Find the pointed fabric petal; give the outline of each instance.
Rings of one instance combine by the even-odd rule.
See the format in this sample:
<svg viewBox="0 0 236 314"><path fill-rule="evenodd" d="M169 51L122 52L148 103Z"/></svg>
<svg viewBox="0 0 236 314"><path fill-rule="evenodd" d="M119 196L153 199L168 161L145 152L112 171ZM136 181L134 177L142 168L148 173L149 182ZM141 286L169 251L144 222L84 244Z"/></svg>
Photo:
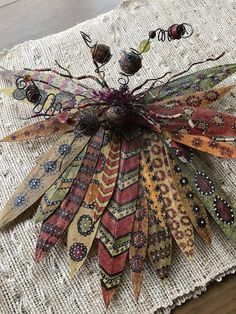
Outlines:
<svg viewBox="0 0 236 314"><path fill-rule="evenodd" d="M153 167L156 160L156 156L151 152L152 147L156 142L156 134L152 132L144 135L143 142L143 150L141 154L141 159L140 163L141 169L141 174L143 178L144 182L145 190L145 195L148 200L148 243L147 252L150 260L158 276L163 279L168 276L168 274L171 262L171 253L172 243L167 224L167 217L165 209L165 206L159 184L157 186L156 169Z"/></svg>
<svg viewBox="0 0 236 314"><path fill-rule="evenodd" d="M189 218L185 210L184 205L180 198L176 189L175 183L171 175L171 170L165 150L162 142L158 134L152 132L153 136L152 143L150 154L152 161L151 165L155 172L155 176L154 177L160 189L162 195L166 206L167 220L168 226L171 232L173 237L178 245L182 251L187 257L191 259L194 254L194 237L193 228Z"/></svg>
<svg viewBox="0 0 236 314"><path fill-rule="evenodd" d="M193 148L210 154L218 157L227 158L232 158L230 159L236 158L236 146L225 143L222 143L209 138L210 137L202 136L198 136L186 134L175 134L171 133L173 134L169 134L172 139L177 142Z"/></svg>
<svg viewBox="0 0 236 314"><path fill-rule="evenodd" d="M65 170L87 143L89 139L89 136L75 137L74 133L68 133L63 135L43 157L38 161L36 166L24 180L17 189L6 205L2 212L0 214L0 228L2 227L17 217L26 210L40 198Z"/></svg>
<svg viewBox="0 0 236 314"><path fill-rule="evenodd" d="M105 152L106 161L105 163L104 170L100 178L99 183L98 194L95 202L94 221L96 221L101 215L109 202L114 191L117 180L119 170L120 156L121 152L120 149L121 143L121 139L114 134L111 141L106 148L108 152Z"/></svg>
<svg viewBox="0 0 236 314"><path fill-rule="evenodd" d="M124 270L129 248L130 247L131 233L133 228L134 214L136 210L136 202L138 195L139 160L141 141L141 133L140 129L135 129L129 132L122 140L121 149L121 155L118 179L113 195L101 219L99 230L99 240L98 253L102 287L103 296L106 306L108 306L116 291L121 279Z"/></svg>
<svg viewBox="0 0 236 314"><path fill-rule="evenodd" d="M114 144L112 135L110 131L105 131L102 149L96 169L96 171L90 184L87 192L83 202L79 210L75 216L68 229L67 246L68 246L69 256L68 256L71 273L72 276L80 269L84 262L89 252L97 232L97 228L99 224L99 218L95 223L94 220L95 203L99 192L99 187L102 183L101 177L102 178L106 169L110 154L112 152L113 142ZM78 246L83 247L86 254L78 257L75 253Z"/></svg>
<svg viewBox="0 0 236 314"><path fill-rule="evenodd" d="M169 98L162 101L158 101L150 104L148 107L151 109L156 107L161 106L168 109L169 108L173 108L173 106L178 105L184 106L201 107L205 108L206 107L212 103L218 100L224 96L231 91L234 87L235 86L225 86L223 87L217 88L204 91L197 91L193 93L183 95Z"/></svg>
<svg viewBox="0 0 236 314"><path fill-rule="evenodd" d="M201 201L196 194L193 187L189 181L184 175L181 171L180 167L176 164L174 160L169 157L168 151L166 151L166 155L168 159L168 162L171 168L171 174L174 180L177 191L183 203L185 210L195 229L203 241L210 244L211 242L211 231L208 218L207 212L204 206Z"/></svg>
<svg viewBox="0 0 236 314"><path fill-rule="evenodd" d="M160 91L160 87L153 88L146 94L144 98L146 103L150 103L158 100L158 101L166 99L172 97L176 96L183 95L197 91L207 90L212 88L231 75L236 72L236 64L230 64L226 65L222 65L213 67L198 71L194 73L181 77L170 82Z"/></svg>
<svg viewBox="0 0 236 314"><path fill-rule="evenodd" d="M172 242L171 237L169 233L166 228L162 227L158 220L156 219L156 215L155 210L153 210L151 206L149 209L149 217L148 240L148 253L149 259L155 270L159 278L162 279L167 278L169 273L171 262L172 246Z"/></svg>
<svg viewBox="0 0 236 314"><path fill-rule="evenodd" d="M79 210L75 216L68 229L67 243L68 251L68 258L71 276L74 276L81 267L86 259L90 250L96 235L98 226L100 221L99 220L95 223L93 222L94 204L98 191L98 182L97 175L96 173L90 183L82 205Z"/></svg>
<svg viewBox="0 0 236 314"><path fill-rule="evenodd" d="M131 278L133 286L133 290L136 300L138 301L141 289L143 279L144 267L147 253L148 237L148 200L145 191L144 183L142 177L142 173L140 173L139 178L139 188L137 204L137 208L135 214L130 247L129 252L129 262L131 273Z"/></svg>
<svg viewBox="0 0 236 314"><path fill-rule="evenodd" d="M16 131L2 139L1 142L6 142L25 141L30 140L41 137L53 136L55 134L62 134L70 131L74 128L73 127L72 123L71 125L66 123L60 123L56 118L52 117L52 118L47 120L41 121L25 127L21 129Z"/></svg>
<svg viewBox="0 0 236 314"><path fill-rule="evenodd" d="M195 152L192 155L192 162L190 163L183 164L180 160L175 157L175 153L172 149L171 153L172 157L177 165L179 166L183 174L189 181L193 187L195 192L213 218L222 230L230 240L236 242L235 208L232 208L229 203L230 201L221 188L220 185L212 172L202 160L198 156ZM179 144L179 150L181 150L181 144ZM204 225L204 221L202 224Z"/></svg>
<svg viewBox="0 0 236 314"><path fill-rule="evenodd" d="M88 144L88 147L81 166L78 173L76 178L72 185L70 190L66 197L57 210L47 219L43 222L37 243L36 248L35 258L37 262L39 261L49 254L49 252L54 245L58 242L61 236L70 223L76 213L80 207L82 203L84 198L90 182L95 171L99 156L103 140L104 129L99 129L95 135L93 136ZM81 250L77 253L80 254Z"/></svg>
<svg viewBox="0 0 236 314"><path fill-rule="evenodd" d="M18 77L22 77L23 78L26 76L30 76L32 80L37 82L42 89L50 89L54 87L66 93L69 93L73 95L86 95L88 92L86 88L80 85L68 78L65 78L55 74L51 72L40 71L20 70L13 70L15 71L7 70L3 70L1 71L0 72L0 76L13 82L15 82ZM41 84L43 86L40 86L40 82ZM49 84L51 85L47 85L47 83Z"/></svg>
<svg viewBox="0 0 236 314"><path fill-rule="evenodd" d="M162 107L157 107L159 108L153 110L153 117L155 116L154 113L160 115L167 117L161 121L156 118L157 122L161 123L161 129L173 132L182 133L187 133L195 135L202 135L210 137L213 136L227 136L231 137L235 136L236 128L236 117L230 114L224 113L209 109L197 107L184 107L180 105L177 105L172 108L167 109ZM168 119L168 116L173 116L176 115L181 115L181 117L173 119ZM190 120L193 124L193 127L190 126Z"/></svg>
<svg viewBox="0 0 236 314"><path fill-rule="evenodd" d="M35 217L35 222L37 223L42 221L49 217L60 205L69 191L77 175L80 168L87 149L86 145L81 152L75 159L67 168L61 175L45 193L42 198Z"/></svg>
<svg viewBox="0 0 236 314"><path fill-rule="evenodd" d="M148 147L147 142L152 143L150 140L152 139L148 136L145 136L146 145L145 152L148 152L148 155L144 155L140 162L140 166L142 167L142 173L144 181L145 190L149 191L148 192L148 203L152 205L156 215L156 219L159 221L160 225L164 228L166 228L166 220L164 208L164 204L162 199L162 195L160 189L160 188L157 184L156 180L155 171L153 167L153 163L155 162L155 159L151 153L151 146Z"/></svg>

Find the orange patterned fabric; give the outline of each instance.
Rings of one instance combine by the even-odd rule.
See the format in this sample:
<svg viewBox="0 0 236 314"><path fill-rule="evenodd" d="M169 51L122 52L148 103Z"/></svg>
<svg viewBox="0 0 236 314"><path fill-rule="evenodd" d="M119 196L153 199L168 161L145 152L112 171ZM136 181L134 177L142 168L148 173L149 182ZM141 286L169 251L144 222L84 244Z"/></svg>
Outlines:
<svg viewBox="0 0 236 314"><path fill-rule="evenodd" d="M23 128L9 135L1 140L3 142L25 141L41 137L52 136L52 135L65 133L70 131L73 129L74 125L65 123L60 123L57 119L53 117L51 119L38 122Z"/></svg>
<svg viewBox="0 0 236 314"><path fill-rule="evenodd" d="M172 137L175 141L193 148L201 151L206 152L215 156L225 158L236 158L236 146L223 142L215 141L215 140L205 136L192 135L186 134L177 134L169 133L170 137Z"/></svg>
<svg viewBox="0 0 236 314"><path fill-rule="evenodd" d="M153 134L155 138L155 144L152 145L152 151L156 156L156 157L153 163L153 168L155 172L156 178L162 194L166 206L167 218L168 225L173 236L178 245L182 251L187 257L192 258L194 254L194 238L193 227L184 207L184 205L178 194L171 172L170 164L169 164L164 147L162 142L157 134Z"/></svg>

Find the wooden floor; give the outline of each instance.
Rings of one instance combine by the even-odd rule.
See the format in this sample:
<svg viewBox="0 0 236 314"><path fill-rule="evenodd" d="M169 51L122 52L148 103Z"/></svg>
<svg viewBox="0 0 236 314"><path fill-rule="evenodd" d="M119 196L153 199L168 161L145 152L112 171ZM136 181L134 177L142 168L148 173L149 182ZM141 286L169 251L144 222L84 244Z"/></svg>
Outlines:
<svg viewBox="0 0 236 314"><path fill-rule="evenodd" d="M236 314L236 275L231 275L226 277L225 277L223 281L219 283L215 282L211 284L208 288L207 292L204 292L199 298L194 300L192 299L184 304L180 306L175 308L172 312L172 314Z"/></svg>
<svg viewBox="0 0 236 314"><path fill-rule="evenodd" d="M50 34L57 33L75 25L80 22L96 16L101 13L109 11L119 4L120 0L39 0L0 0L0 50L11 47L17 44L30 39L36 39ZM236 276L230 276L220 283L214 283L209 286L208 291L204 293L196 300L191 300L185 304L178 307L173 311L173 314L236 314Z"/></svg>

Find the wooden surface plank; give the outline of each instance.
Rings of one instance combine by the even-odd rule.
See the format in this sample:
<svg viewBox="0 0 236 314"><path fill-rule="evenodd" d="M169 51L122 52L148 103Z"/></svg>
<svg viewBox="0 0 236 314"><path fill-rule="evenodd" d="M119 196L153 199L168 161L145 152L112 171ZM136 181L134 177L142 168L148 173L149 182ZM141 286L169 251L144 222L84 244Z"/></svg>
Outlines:
<svg viewBox="0 0 236 314"><path fill-rule="evenodd" d="M172 314L236 314L236 275L231 275L224 278L222 282L219 283L215 282L211 284L208 288L207 292L204 292L200 297L196 299L192 299L188 301L184 304L178 307L172 311Z"/></svg>
<svg viewBox="0 0 236 314"><path fill-rule="evenodd" d="M116 7L120 2L120 0L53 0L47 1L43 0L0 0L0 50L11 47L17 44L27 40L40 38L50 34L57 33L75 25L78 23L108 11ZM172 311L173 314L236 314L236 275L228 277L220 283L213 283L208 287L208 291L204 293L196 300L191 300Z"/></svg>

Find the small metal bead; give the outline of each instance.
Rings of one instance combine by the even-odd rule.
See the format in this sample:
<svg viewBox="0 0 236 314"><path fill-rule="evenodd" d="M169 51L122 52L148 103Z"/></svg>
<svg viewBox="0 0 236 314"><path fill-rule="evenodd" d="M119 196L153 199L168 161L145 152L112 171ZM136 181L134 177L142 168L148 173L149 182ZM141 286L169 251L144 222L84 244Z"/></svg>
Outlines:
<svg viewBox="0 0 236 314"><path fill-rule="evenodd" d="M179 24L177 27L177 30L180 35L181 33L181 37L185 34L186 30L184 25L183 24Z"/></svg>
<svg viewBox="0 0 236 314"><path fill-rule="evenodd" d="M25 75L24 78L25 83L26 82L30 82L32 79L33 78L29 75Z"/></svg>
<svg viewBox="0 0 236 314"><path fill-rule="evenodd" d="M156 36L156 31L153 31L153 30L149 32L149 38L154 39Z"/></svg>
<svg viewBox="0 0 236 314"><path fill-rule="evenodd" d="M88 135L92 134L98 130L100 125L100 122L96 113L85 109L82 113L80 118L79 123L77 127L79 131L80 131L84 134Z"/></svg>
<svg viewBox="0 0 236 314"><path fill-rule="evenodd" d="M95 60L98 63L102 64L107 63L110 59L112 55L111 54L110 48L106 45L102 44L96 44L95 46L91 48L91 51L94 62Z"/></svg>
<svg viewBox="0 0 236 314"><path fill-rule="evenodd" d="M177 165L174 166L174 171L178 173L181 172L181 168Z"/></svg>
<svg viewBox="0 0 236 314"><path fill-rule="evenodd" d="M183 185L183 186L188 184L188 179L185 177L181 177L180 180L180 184Z"/></svg>
<svg viewBox="0 0 236 314"><path fill-rule="evenodd" d="M206 224L206 220L202 217L201 217L197 219L197 223L200 228L205 228Z"/></svg>
<svg viewBox="0 0 236 314"><path fill-rule="evenodd" d="M168 30L169 35L171 39L179 39L177 40L181 39L184 33L185 29L183 25L181 24L182 25L177 24L173 24L175 25L170 26Z"/></svg>
<svg viewBox="0 0 236 314"><path fill-rule="evenodd" d="M132 52L123 52L119 61L120 66L122 70L125 74L132 75L139 71L142 66L142 59L139 54L137 54L131 51Z"/></svg>
<svg viewBox="0 0 236 314"><path fill-rule="evenodd" d="M197 213L200 211L200 207L197 205L195 203L192 207L193 211Z"/></svg>
<svg viewBox="0 0 236 314"><path fill-rule="evenodd" d="M194 195L191 191L189 191L186 193L186 197L189 199L192 199Z"/></svg>

